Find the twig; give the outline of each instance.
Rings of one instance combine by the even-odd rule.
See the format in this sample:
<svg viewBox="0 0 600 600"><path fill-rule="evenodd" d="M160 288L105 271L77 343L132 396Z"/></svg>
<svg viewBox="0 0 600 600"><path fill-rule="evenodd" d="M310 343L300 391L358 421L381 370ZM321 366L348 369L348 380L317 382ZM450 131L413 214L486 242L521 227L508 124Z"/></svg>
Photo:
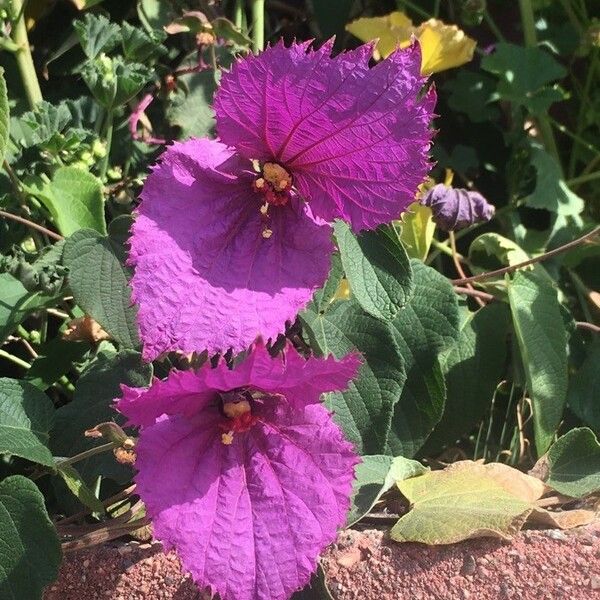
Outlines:
<svg viewBox="0 0 600 600"><path fill-rule="evenodd" d="M455 236L453 231L449 231L449 238L452 254L452 259L456 270L459 276L464 279L466 278L466 275L459 260L456 245L456 241ZM481 297L475 295L474 297L478 305L481 307L485 306L485 303ZM467 284L466 287L471 290L474 288L469 284Z"/></svg>
<svg viewBox="0 0 600 600"><path fill-rule="evenodd" d="M520 263L492 271L487 272L467 278L457 279L451 281L453 285L463 285L488 279L511 272L547 259L571 249L594 237L600 233L600 225L590 232L579 238L541 255Z"/></svg>
<svg viewBox="0 0 600 600"><path fill-rule="evenodd" d="M481 291L475 289L471 287L454 286L454 291L457 293L473 297L477 299L480 299L485 302L489 302L495 300L495 297L491 294Z"/></svg>
<svg viewBox="0 0 600 600"><path fill-rule="evenodd" d="M33 229L45 234L50 237L58 241L65 239L61 235L48 229L29 220L18 215L1 210L0 211L0 216L26 225Z"/></svg>
<svg viewBox="0 0 600 600"><path fill-rule="evenodd" d="M590 331L594 333L600 334L600 326L598 326L589 322L579 321L575 323L576 327L580 329L585 329Z"/></svg>

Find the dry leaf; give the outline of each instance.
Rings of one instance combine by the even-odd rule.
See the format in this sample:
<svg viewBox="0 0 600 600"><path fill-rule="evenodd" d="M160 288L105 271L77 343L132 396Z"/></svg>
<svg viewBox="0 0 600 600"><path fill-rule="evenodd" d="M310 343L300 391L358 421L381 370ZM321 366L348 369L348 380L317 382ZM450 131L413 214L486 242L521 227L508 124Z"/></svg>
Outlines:
<svg viewBox="0 0 600 600"><path fill-rule="evenodd" d="M584 509L577 509L553 512L540 508L535 507L527 519L529 524L550 528L566 529L570 529L592 523L596 517L595 511Z"/></svg>

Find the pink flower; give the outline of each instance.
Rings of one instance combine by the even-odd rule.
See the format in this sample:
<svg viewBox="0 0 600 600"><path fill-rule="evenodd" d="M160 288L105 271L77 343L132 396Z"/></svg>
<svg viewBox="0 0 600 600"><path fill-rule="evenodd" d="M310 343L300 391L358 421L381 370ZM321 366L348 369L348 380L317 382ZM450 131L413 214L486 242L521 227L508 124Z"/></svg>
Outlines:
<svg viewBox="0 0 600 600"><path fill-rule="evenodd" d="M306 42L286 48L282 42L260 54L239 60L223 78L214 104L220 141L198 139L172 145L147 179L131 239L130 263L136 267L132 285L146 360L168 351L241 351L259 336L274 340L327 279L333 248L331 222L338 217L349 221L355 230L374 227L397 217L410 204L429 167L428 152L432 133L429 127L436 95L431 91L421 98L420 51L417 44L396 53L372 68L367 65L373 49L370 45L330 58L331 44L311 52Z"/></svg>
<svg viewBox="0 0 600 600"><path fill-rule="evenodd" d="M357 457L326 409L319 403L320 393L344 389L360 364L354 355L337 362L334 358L305 360L289 346L280 357L272 359L261 343L252 348L245 360L230 371L223 361L213 370L208 363L196 372L172 372L165 381L155 381L148 390L124 387L118 409L129 418L129 423L141 427L137 449L137 489L152 519L155 535L168 548L174 547L199 586L208 587L224 600L280 600L304 586L315 569L317 556L335 538L337 529L345 520Z"/></svg>

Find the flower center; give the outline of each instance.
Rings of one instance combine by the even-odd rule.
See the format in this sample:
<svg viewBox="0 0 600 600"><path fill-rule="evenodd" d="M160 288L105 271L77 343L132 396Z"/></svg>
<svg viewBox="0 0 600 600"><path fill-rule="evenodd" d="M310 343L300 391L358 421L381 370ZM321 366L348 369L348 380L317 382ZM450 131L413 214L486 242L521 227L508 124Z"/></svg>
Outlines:
<svg viewBox="0 0 600 600"><path fill-rule="evenodd" d="M279 164L270 162L266 162L263 166L259 177L254 180L253 185L255 190L263 195L265 202L274 206L283 206L288 202L293 181L291 175Z"/></svg>
<svg viewBox="0 0 600 600"><path fill-rule="evenodd" d="M258 421L258 417L253 415L251 406L252 398L249 392L245 391L233 391L221 394L222 406L224 417L219 424L219 428L224 432L221 436L221 440L223 444L228 445L232 444L235 433L241 433L247 431Z"/></svg>

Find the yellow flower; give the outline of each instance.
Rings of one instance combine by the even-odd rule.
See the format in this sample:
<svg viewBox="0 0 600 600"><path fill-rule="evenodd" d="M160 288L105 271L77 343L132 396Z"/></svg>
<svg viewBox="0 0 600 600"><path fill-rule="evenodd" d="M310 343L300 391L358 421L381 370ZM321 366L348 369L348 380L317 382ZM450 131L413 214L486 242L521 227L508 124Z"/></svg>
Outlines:
<svg viewBox="0 0 600 600"><path fill-rule="evenodd" d="M423 74L428 74L459 66L468 62L472 59L476 41L470 38L455 25L448 25L437 19L431 19L415 27L410 19L404 13L396 11L382 17L362 18L347 25L346 29L361 40L367 42L378 38L375 54L376 59L388 57L397 47L403 48L410 44L412 36L416 37L421 45L422 57L422 63L421 70Z"/></svg>
<svg viewBox="0 0 600 600"><path fill-rule="evenodd" d="M350 23L345 28L356 37L365 42L378 39L374 55L375 59L385 58L391 54L397 47L404 47L409 45L411 37L414 31L414 26L410 18L401 12L395 11L385 16L368 18L361 18Z"/></svg>
<svg viewBox="0 0 600 600"><path fill-rule="evenodd" d="M476 42L455 25L448 25L437 19L430 19L418 26L415 32L421 45L422 53L422 63L421 70L423 74L428 74L441 71L462 65L472 60Z"/></svg>

